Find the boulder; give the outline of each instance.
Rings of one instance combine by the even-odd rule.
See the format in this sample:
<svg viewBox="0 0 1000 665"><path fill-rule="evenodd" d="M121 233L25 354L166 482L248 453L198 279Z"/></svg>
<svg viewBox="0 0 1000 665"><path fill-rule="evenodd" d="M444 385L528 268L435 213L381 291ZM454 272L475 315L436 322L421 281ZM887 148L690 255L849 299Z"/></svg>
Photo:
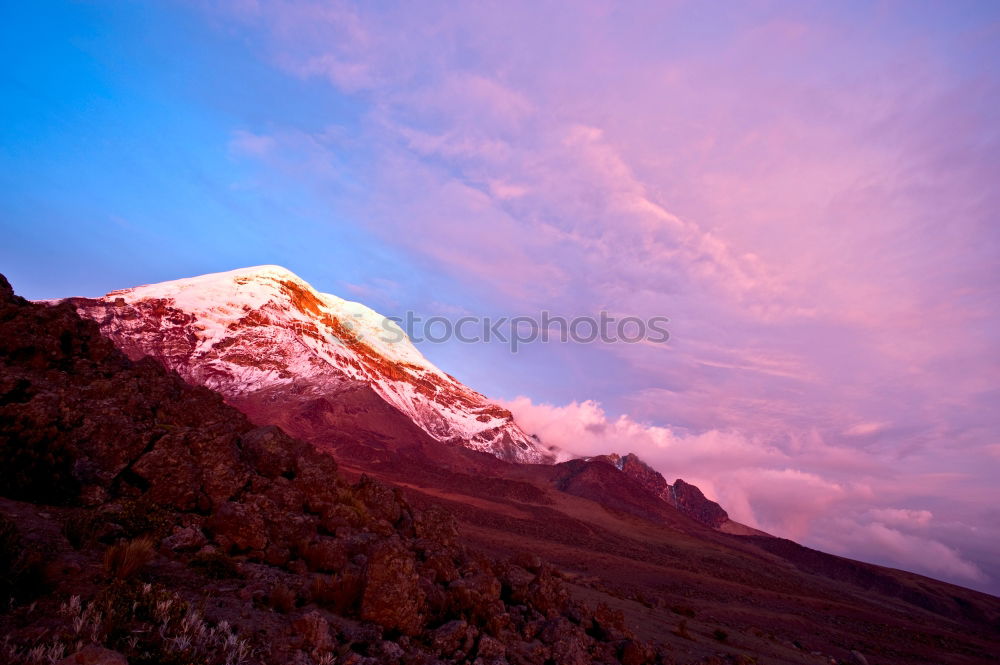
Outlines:
<svg viewBox="0 0 1000 665"><path fill-rule="evenodd" d="M470 633L470 628L467 622L461 619L457 619L446 623L431 632L429 640L432 649L445 656L452 654L463 646L467 639Z"/></svg>
<svg viewBox="0 0 1000 665"><path fill-rule="evenodd" d="M267 543L264 520L260 514L250 506L240 503L226 502L219 507L215 514L210 517L206 523L207 528L213 533L217 542L225 547L234 547L240 550L263 550Z"/></svg>
<svg viewBox="0 0 1000 665"><path fill-rule="evenodd" d="M255 428L243 434L239 440L239 444L252 468L258 473L271 479L281 476L289 476L294 472L295 462L289 437L276 426L264 426Z"/></svg>
<svg viewBox="0 0 1000 665"><path fill-rule="evenodd" d="M363 474L355 489L358 497L364 504L372 516L376 519L383 519L390 523L394 523L401 518L403 507L403 501L398 492L375 480Z"/></svg>
<svg viewBox="0 0 1000 665"><path fill-rule="evenodd" d="M336 645L331 635L329 624L319 612L312 611L295 620L292 626L294 632L308 649L314 658L331 651Z"/></svg>
<svg viewBox="0 0 1000 665"><path fill-rule="evenodd" d="M319 572L338 572L348 564L348 550L346 544L343 540L322 537L303 548L302 556L308 565L310 571Z"/></svg>
<svg viewBox="0 0 1000 665"><path fill-rule="evenodd" d="M364 585L362 593L360 612L361 618L391 629L397 629L405 634L414 635L421 627L423 622L422 607L425 598L421 590L413 554L406 549L397 541L390 540L379 543L371 552L364 569Z"/></svg>
<svg viewBox="0 0 1000 665"><path fill-rule="evenodd" d="M95 645L88 645L79 651L57 662L56 665L128 665L128 661L124 655L116 651L111 650Z"/></svg>
<svg viewBox="0 0 1000 665"><path fill-rule="evenodd" d="M173 533L162 541L162 546L167 549L173 551L194 551L199 550L207 544L207 540L199 528L193 526L175 528Z"/></svg>
<svg viewBox="0 0 1000 665"><path fill-rule="evenodd" d="M492 660L506 656L506 648L500 641L488 635L483 635L480 639L477 647L476 654L477 658L482 658L486 660Z"/></svg>

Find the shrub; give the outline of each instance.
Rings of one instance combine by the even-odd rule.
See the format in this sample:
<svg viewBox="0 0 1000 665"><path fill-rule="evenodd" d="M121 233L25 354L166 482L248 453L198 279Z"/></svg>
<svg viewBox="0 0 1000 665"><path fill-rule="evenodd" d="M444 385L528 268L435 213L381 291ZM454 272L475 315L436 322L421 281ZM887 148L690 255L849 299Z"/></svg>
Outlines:
<svg viewBox="0 0 1000 665"><path fill-rule="evenodd" d="M336 606L339 600L338 586L330 575L314 575L311 581L309 589L309 599L319 605L328 607L332 606Z"/></svg>
<svg viewBox="0 0 1000 665"><path fill-rule="evenodd" d="M247 639L243 639L226 620L213 625L172 591L149 584L140 584L116 580L89 601L75 595L59 608L57 620L62 625L53 632L47 631L19 643L6 639L0 641L0 662L12 665L41 665L58 661L66 655L78 652L87 644L94 644L120 652L134 665L240 665L258 661Z"/></svg>
<svg viewBox="0 0 1000 665"><path fill-rule="evenodd" d="M720 642L724 642L728 639L728 635L726 631L720 629L716 629L713 633L713 638Z"/></svg>
<svg viewBox="0 0 1000 665"><path fill-rule="evenodd" d="M360 601L364 583L362 572L356 565L350 564L343 570L334 575L314 575L308 590L308 594L311 601L338 614L350 613L357 610Z"/></svg>
<svg viewBox="0 0 1000 665"><path fill-rule="evenodd" d="M130 541L121 541L109 547L104 556L104 564L105 572L110 576L119 580L125 580L133 577L154 558L154 548L152 539L144 537Z"/></svg>

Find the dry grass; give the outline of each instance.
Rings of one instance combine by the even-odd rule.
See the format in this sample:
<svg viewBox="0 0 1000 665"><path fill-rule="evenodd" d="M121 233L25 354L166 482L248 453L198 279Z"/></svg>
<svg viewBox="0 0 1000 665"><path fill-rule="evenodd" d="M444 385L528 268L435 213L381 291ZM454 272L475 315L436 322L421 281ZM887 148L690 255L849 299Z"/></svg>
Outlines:
<svg viewBox="0 0 1000 665"><path fill-rule="evenodd" d="M104 567L107 574L115 579L124 580L132 578L154 558L154 542L146 536L129 541L121 541L109 547L104 556Z"/></svg>
<svg viewBox="0 0 1000 665"><path fill-rule="evenodd" d="M152 585L114 582L95 598L84 600L79 596L73 596L59 608L57 619L61 624L54 631L45 631L23 642L13 642L9 636L0 639L0 663L7 665L49 665L78 652L88 644L94 644L120 652L131 662L183 665L194 663L201 665L244 665L261 660L253 653L248 641L240 638L233 626L224 620L212 625L173 592ZM115 626L129 626L132 630L123 634Z"/></svg>

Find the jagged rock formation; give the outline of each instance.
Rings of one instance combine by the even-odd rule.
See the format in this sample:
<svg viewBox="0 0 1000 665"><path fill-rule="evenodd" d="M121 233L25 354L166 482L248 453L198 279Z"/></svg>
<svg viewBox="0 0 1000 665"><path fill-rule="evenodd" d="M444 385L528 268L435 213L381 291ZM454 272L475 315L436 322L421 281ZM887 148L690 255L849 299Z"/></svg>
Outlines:
<svg viewBox="0 0 1000 665"><path fill-rule="evenodd" d="M699 488L678 478L671 487L672 503L685 513L702 523L715 528L720 527L728 521L728 514L719 504L706 498Z"/></svg>
<svg viewBox="0 0 1000 665"><path fill-rule="evenodd" d="M706 498L698 487L678 479L671 486L663 476L633 453L623 456L613 453L608 455L589 458L596 461L603 461L614 466L627 476L635 480L654 495L693 519L709 527L718 528L730 521L727 513L719 504Z"/></svg>

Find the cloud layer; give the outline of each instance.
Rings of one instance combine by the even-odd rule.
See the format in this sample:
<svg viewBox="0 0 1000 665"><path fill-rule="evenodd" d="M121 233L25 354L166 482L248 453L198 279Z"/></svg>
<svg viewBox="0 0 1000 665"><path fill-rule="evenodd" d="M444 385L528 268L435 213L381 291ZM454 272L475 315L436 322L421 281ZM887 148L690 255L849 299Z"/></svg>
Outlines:
<svg viewBox="0 0 1000 665"><path fill-rule="evenodd" d="M849 448L837 449L826 445L816 436L779 447L729 431L710 430L696 434L677 433L669 428L639 423L624 415L610 420L597 402L589 401L559 407L534 403L524 396L506 403L520 423L548 444L556 444L572 456L600 455L613 451L622 453L636 451L672 482L679 476L698 485L709 497L719 501L736 521L836 553L868 559L965 584L984 584L990 580L979 565L963 557L960 552L937 539L932 511L879 506L893 500L892 493L882 491L899 482L879 460ZM855 471L840 480L829 478L832 465Z"/></svg>
<svg viewBox="0 0 1000 665"><path fill-rule="evenodd" d="M672 318L670 345L610 345L537 352L521 365L504 360L500 394L531 394L510 403L521 420L546 438L581 453L634 450L663 471L698 483L741 521L835 551L910 568L996 591L1000 564L988 505L995 504L1000 391L1000 265L998 132L997 11L987 6L964 12L943 6L747 3L721 12L704 3L613 3L393 4L244 0L207 14L259 46L260 58L313 91L316 104L347 98L360 109L357 125L283 125L279 117L231 129L232 158L260 170L259 182L292 176L414 265L441 289L430 297L411 293L405 306L531 312L544 308L569 316L599 312ZM462 378L488 375L494 356L455 351L473 366Z"/></svg>

